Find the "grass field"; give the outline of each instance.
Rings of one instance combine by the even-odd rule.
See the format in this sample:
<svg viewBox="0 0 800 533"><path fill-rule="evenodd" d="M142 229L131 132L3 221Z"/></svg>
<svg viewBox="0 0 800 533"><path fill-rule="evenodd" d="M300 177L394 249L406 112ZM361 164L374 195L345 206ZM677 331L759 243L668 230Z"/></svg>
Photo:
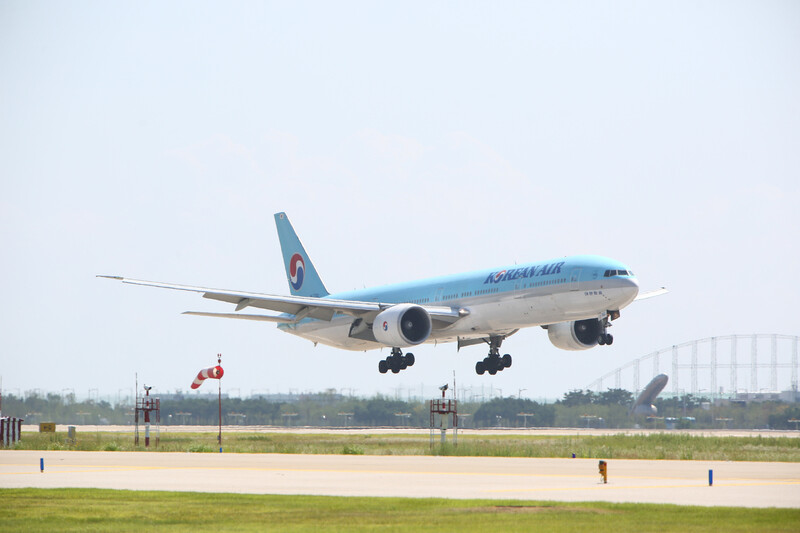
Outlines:
<svg viewBox="0 0 800 533"><path fill-rule="evenodd" d="M583 436L473 435L459 436L458 446L435 444L432 449L427 435L353 435L270 433L223 433L223 448L226 453L258 453L392 455L429 455L531 457L571 457L573 453L579 458L763 461L800 462L800 439L783 437L708 437L674 434ZM26 433L15 449L44 450L122 451L145 450L143 446L136 448L131 434L105 432L79 433L75 444L66 443L66 434ZM162 436L158 451L183 452L219 452L216 433L167 433Z"/></svg>
<svg viewBox="0 0 800 533"><path fill-rule="evenodd" d="M656 531L660 533L677 532L796 532L800 527L800 510L686 507L668 505L536 502L399 498L395 499L153 492L99 490L33 489L0 489L0 523L4 532L178 531L206 532L233 531L331 532L390 531L452 531L465 532L504 531L542 531L555 532L612 530L616 533Z"/></svg>

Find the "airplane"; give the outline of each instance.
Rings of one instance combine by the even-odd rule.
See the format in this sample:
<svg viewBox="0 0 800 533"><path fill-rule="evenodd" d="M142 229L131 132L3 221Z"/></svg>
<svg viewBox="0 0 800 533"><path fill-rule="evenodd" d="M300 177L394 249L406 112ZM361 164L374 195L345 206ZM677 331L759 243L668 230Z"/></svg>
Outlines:
<svg viewBox="0 0 800 533"><path fill-rule="evenodd" d="M581 255L433 278L333 294L329 293L285 213L281 212L274 215L290 291L289 296L188 286L103 275L98 276L130 284L201 293L203 297L236 305L234 313L187 311L188 315L261 321L276 323L279 329L311 341L346 350L359 351L389 348L391 353L377 365L380 374L397 373L415 364L415 355L402 350L426 343L457 343L457 349L486 343L489 348L488 355L475 364L476 373L494 375L512 365L511 354L500 355L501 342L523 328L539 326L547 330L550 343L563 350L585 350L595 346L612 344L613 336L607 331L622 309L634 301L668 293L665 287L639 295L639 284L632 271L622 263L602 256ZM247 308L265 309L279 314L248 314L239 312Z"/></svg>

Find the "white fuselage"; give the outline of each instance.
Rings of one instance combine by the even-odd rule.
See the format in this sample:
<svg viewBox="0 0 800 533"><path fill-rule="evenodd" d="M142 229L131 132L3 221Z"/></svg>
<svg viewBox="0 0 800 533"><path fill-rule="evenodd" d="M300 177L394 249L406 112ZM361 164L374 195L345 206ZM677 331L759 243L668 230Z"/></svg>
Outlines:
<svg viewBox="0 0 800 533"><path fill-rule="evenodd" d="M425 342L434 343L507 335L521 328L594 318L602 318L610 311L618 311L632 302L638 294L638 283L628 269L619 262L599 256L575 256L556 260L431 279L331 295L334 299L396 303L416 303L421 305L445 306L460 310L463 316L452 324L434 329ZM382 344L349 336L354 317L338 313L331 321L306 319L294 324L279 324L279 328L314 342L350 350L367 350L381 348Z"/></svg>

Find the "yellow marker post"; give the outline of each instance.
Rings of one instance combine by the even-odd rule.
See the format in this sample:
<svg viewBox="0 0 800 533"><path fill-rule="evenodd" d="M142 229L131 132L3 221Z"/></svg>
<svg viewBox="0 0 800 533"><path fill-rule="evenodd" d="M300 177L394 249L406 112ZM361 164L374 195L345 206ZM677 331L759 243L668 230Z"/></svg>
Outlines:
<svg viewBox="0 0 800 533"><path fill-rule="evenodd" d="M599 460L599 472L603 481L603 483L607 483L607 462L603 460Z"/></svg>

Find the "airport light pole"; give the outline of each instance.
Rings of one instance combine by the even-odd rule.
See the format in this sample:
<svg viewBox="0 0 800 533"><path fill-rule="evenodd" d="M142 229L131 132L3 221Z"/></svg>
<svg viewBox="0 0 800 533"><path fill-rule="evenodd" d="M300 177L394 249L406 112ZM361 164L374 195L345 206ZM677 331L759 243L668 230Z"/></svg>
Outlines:
<svg viewBox="0 0 800 533"><path fill-rule="evenodd" d="M533 413L526 413L522 412L517 414L518 417L523 417L524 419L524 427L527 428L527 421L528 417L531 417L536 415Z"/></svg>
<svg viewBox="0 0 800 533"><path fill-rule="evenodd" d="M345 425L345 427L348 427L348 423L350 419L354 416L354 413L348 412L339 412L338 415L344 417Z"/></svg>

